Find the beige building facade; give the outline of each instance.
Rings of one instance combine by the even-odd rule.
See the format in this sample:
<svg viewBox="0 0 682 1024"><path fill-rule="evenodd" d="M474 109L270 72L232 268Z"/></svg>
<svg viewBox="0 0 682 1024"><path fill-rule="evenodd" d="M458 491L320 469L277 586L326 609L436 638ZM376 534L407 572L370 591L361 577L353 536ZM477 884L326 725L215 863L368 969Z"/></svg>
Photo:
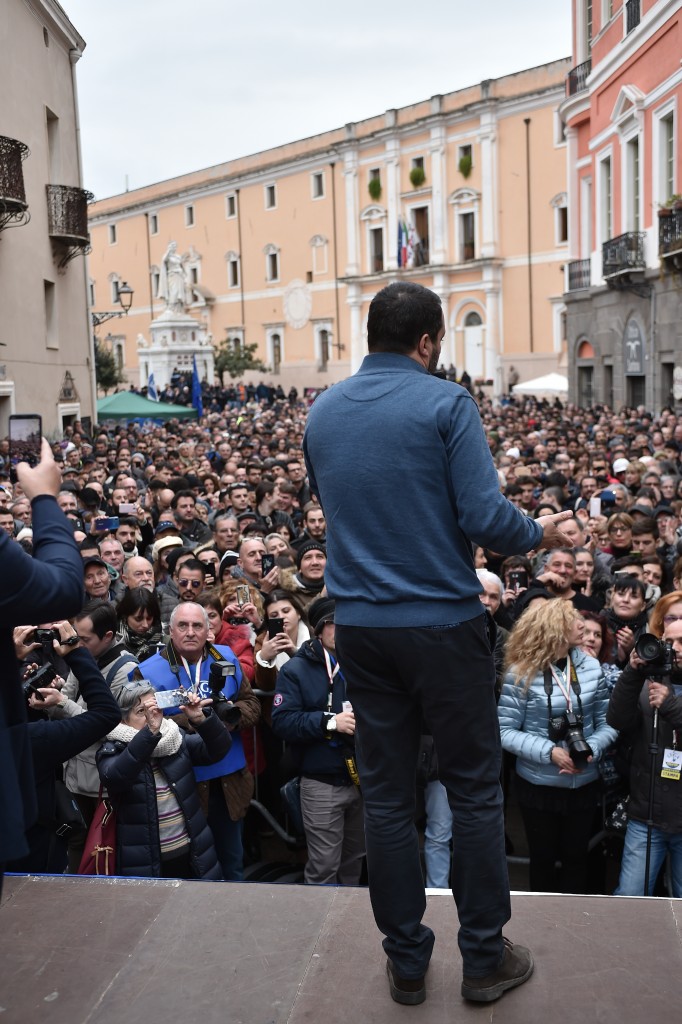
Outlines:
<svg viewBox="0 0 682 1024"><path fill-rule="evenodd" d="M513 363L523 380L559 367L563 353L563 266L567 252L565 144L557 112L570 62L562 60L398 109L320 135L106 199L91 205L90 296L94 311L115 308L117 290L125 280L135 291L130 315L99 330L101 339L111 346L131 383L145 385L150 325L165 309L158 292L164 254L175 240L189 283L187 310L217 346L225 338L233 345L254 343L271 372L246 376L246 380L265 377L285 388L320 387L343 378L358 367L366 350L366 317L371 298L388 282L406 278L434 289L442 298L447 331L442 360L500 393ZM186 369L186 353L177 362Z"/></svg>
<svg viewBox="0 0 682 1024"><path fill-rule="evenodd" d="M86 267L83 255L88 244L87 221L88 194L82 188L75 67L86 45L57 2L50 0L3 0L0 21L0 282L0 436L6 435L10 413L41 413L46 434L57 433L74 420L91 417L95 395L88 312Z"/></svg>

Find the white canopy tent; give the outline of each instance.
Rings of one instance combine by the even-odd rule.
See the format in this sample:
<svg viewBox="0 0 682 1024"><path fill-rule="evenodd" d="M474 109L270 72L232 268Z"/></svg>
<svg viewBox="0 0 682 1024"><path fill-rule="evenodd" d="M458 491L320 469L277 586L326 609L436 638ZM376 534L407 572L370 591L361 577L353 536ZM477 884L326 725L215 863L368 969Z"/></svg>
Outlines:
<svg viewBox="0 0 682 1024"><path fill-rule="evenodd" d="M568 380L566 376L555 372L552 372L537 378L514 385L512 389L514 394L525 395L550 394L557 395L568 393Z"/></svg>

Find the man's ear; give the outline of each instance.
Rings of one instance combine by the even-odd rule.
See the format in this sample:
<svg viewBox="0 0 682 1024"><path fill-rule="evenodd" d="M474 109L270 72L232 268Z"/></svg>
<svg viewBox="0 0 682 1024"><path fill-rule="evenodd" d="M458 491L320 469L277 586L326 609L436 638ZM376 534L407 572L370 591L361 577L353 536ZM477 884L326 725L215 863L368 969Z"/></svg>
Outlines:
<svg viewBox="0 0 682 1024"><path fill-rule="evenodd" d="M105 633L103 640L108 644L112 642L115 636L114 632L110 630Z"/></svg>

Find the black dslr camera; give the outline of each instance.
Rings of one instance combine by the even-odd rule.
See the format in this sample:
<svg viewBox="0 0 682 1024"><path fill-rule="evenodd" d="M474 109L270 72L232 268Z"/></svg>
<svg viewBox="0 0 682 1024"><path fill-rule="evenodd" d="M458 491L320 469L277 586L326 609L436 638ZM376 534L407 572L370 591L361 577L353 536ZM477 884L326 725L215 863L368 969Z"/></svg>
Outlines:
<svg viewBox="0 0 682 1024"><path fill-rule="evenodd" d="M652 634L645 633L635 642L635 651L639 658L646 663L646 672L648 676L663 676L670 675L677 667L677 657L670 641L660 640Z"/></svg>
<svg viewBox="0 0 682 1024"><path fill-rule="evenodd" d="M238 726L241 718L241 710L230 703L222 692L227 679L236 675L236 666L232 663L225 661L217 661L210 664L209 675L209 685L213 702L213 708L220 719L231 726Z"/></svg>
<svg viewBox="0 0 682 1024"><path fill-rule="evenodd" d="M560 716L550 718L548 731L550 739L556 743L565 740L569 755L576 765L584 764L593 753L583 734L583 716L571 711L566 711Z"/></svg>
<svg viewBox="0 0 682 1024"><path fill-rule="evenodd" d="M45 697L39 692L40 688L45 688L49 687L58 674L52 664L47 663L29 676L25 678L22 684L22 688L26 701L33 694L39 701L44 701Z"/></svg>

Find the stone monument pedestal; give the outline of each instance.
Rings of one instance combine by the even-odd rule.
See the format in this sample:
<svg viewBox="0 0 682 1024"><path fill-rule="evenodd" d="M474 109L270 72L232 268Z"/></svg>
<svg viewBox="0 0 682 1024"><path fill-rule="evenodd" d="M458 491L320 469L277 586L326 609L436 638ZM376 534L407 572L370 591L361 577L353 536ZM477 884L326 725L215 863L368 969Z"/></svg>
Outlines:
<svg viewBox="0 0 682 1024"><path fill-rule="evenodd" d="M141 387L146 387L150 374L154 374L154 381L158 391L168 386L175 368L181 373L192 372L194 356L200 380L206 379L212 386L215 377L212 335L206 331L205 325L185 313L167 308L163 313L150 323L150 341L140 334L137 339L138 356Z"/></svg>

